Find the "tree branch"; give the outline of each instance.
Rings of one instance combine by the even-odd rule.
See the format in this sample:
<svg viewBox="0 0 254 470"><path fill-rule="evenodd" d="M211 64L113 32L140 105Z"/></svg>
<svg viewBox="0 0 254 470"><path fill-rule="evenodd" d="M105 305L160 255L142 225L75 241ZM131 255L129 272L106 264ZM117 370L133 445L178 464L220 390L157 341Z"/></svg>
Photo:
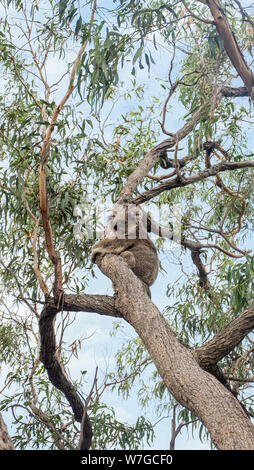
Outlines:
<svg viewBox="0 0 254 470"><path fill-rule="evenodd" d="M11 450L15 450L14 446L9 435L6 425L2 417L1 412L0 415L0 450L4 450L7 451Z"/></svg>
<svg viewBox="0 0 254 470"><path fill-rule="evenodd" d="M232 87L224 86L221 88L221 92L224 97L235 97L233 98L240 97L248 97L250 96L250 92L248 91L246 87Z"/></svg>
<svg viewBox="0 0 254 470"><path fill-rule="evenodd" d="M129 202L138 185L155 165L156 164L161 153L170 148L174 147L174 145L188 135L193 129L200 119L207 111L207 105L203 105L194 114L191 120L187 122L184 126L177 131L175 135L171 137L166 139L149 151L144 158L139 164L137 168L132 172L127 181L123 189L120 194L117 202L121 204L125 202ZM141 200L138 204L142 202Z"/></svg>
<svg viewBox="0 0 254 470"><path fill-rule="evenodd" d="M196 350L195 354L200 365L204 368L208 368L208 367L216 364L239 344L254 327L254 304L242 312L235 318L221 331L214 336L213 339L208 342Z"/></svg>
<svg viewBox="0 0 254 470"><path fill-rule="evenodd" d="M244 9L241 4L240 1L236 0L233 1L238 5L238 6L241 12L242 16L243 16L247 19L245 21L249 22L254 29L254 22L253 20Z"/></svg>
<svg viewBox="0 0 254 470"><path fill-rule="evenodd" d="M177 141L179 142L187 136L194 128L202 116L206 114L207 110L207 104L200 107L194 114L191 120L184 124L184 126L177 131L176 134L164 140L149 151L141 161L136 169L130 175L119 196L118 201L119 204L127 202L130 202L133 194L141 182L158 161L158 159L162 152L174 147ZM223 97L233 97L250 96L250 92L244 87L237 88L222 86L217 92L213 101L214 103L214 107L217 106ZM131 202L139 204L144 201L138 198Z"/></svg>
<svg viewBox="0 0 254 470"><path fill-rule="evenodd" d="M216 175L220 172L229 171L246 168L254 168L254 161L229 162L223 161L206 169L195 175L193 175L187 178L182 178L180 181L177 177L170 181L167 181L141 194L132 201L136 204L140 204L151 199L166 190L170 190L179 187L183 187L203 180Z"/></svg>
<svg viewBox="0 0 254 470"><path fill-rule="evenodd" d="M190 15L196 19L198 19L198 20L207 24L211 24L214 25L215 23L214 21L203 18L202 18L194 13L187 5L185 1L183 0L182 1L182 2L185 8L190 14Z"/></svg>
<svg viewBox="0 0 254 470"><path fill-rule="evenodd" d="M52 297L47 299L47 303L50 308L52 312L58 313L60 311L85 312L91 312L103 315L122 318L122 314L115 308L115 302L114 297L103 295L76 294L65 294L61 305L61 309L57 308L54 301Z"/></svg>
<svg viewBox="0 0 254 470"><path fill-rule="evenodd" d="M239 47L234 34L231 28L225 13L222 7L220 0L209 0L204 1L198 0L200 2L209 6L210 10L212 14L218 31L224 43L224 47L231 62L242 79L251 96L252 92L252 88L254 84L254 76L252 72L247 64ZM251 97L254 98L254 95Z"/></svg>
<svg viewBox="0 0 254 470"><path fill-rule="evenodd" d="M84 418L85 407L80 398L77 391L70 381L59 358L54 329L55 318L57 313L55 308L51 309L47 304L42 311L39 323L40 339L40 359L47 371L50 382L63 393L71 406L76 420L81 423L83 418L84 422L83 439L83 449L87 450L90 448L92 436L92 428L87 412Z"/></svg>

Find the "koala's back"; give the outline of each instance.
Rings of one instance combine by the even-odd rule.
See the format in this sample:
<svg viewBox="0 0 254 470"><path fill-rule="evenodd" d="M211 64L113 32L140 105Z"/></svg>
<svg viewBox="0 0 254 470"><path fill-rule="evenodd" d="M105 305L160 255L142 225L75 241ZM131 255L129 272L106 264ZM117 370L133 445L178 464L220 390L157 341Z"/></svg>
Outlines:
<svg viewBox="0 0 254 470"><path fill-rule="evenodd" d="M156 247L150 239L137 239L133 241L133 245L130 247L128 247L128 251L134 255L135 261L135 265L132 269L135 274L145 283L149 286L151 286L157 278L159 266L159 262Z"/></svg>
<svg viewBox="0 0 254 470"><path fill-rule="evenodd" d="M147 239L104 239L95 244L92 251L92 261L96 262L96 256L100 254L113 253L122 256L127 262L137 277L141 279L146 284L150 286L154 283L158 275L159 263L156 247L148 237Z"/></svg>

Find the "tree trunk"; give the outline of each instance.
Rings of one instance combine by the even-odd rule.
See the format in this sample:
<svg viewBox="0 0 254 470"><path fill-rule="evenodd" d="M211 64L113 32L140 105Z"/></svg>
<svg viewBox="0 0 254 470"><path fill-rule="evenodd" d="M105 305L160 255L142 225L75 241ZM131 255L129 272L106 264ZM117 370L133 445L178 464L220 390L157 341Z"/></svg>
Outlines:
<svg viewBox="0 0 254 470"><path fill-rule="evenodd" d="M165 384L170 392L180 404L192 411L203 423L210 433L212 441L218 449L233 450L254 450L254 427L238 401L230 391L212 375L200 367L195 356L195 352L180 343L162 315L146 294L143 286L121 258L114 255L106 255L97 261L100 268L112 280L116 294L115 307L134 328L141 338L145 345Z"/></svg>
<svg viewBox="0 0 254 470"><path fill-rule="evenodd" d="M12 442L7 430L7 428L5 424L1 414L0 415L0 450L15 450Z"/></svg>

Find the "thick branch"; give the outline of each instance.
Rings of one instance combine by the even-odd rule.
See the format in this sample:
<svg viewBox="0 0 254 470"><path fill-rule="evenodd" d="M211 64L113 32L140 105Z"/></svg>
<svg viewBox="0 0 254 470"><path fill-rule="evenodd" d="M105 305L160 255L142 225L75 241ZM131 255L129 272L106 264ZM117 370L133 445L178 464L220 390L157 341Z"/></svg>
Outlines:
<svg viewBox="0 0 254 470"><path fill-rule="evenodd" d="M103 295L74 294L65 294L61 306L61 311L84 312L91 312L103 315L115 317L122 317L121 313L116 310L114 297ZM51 310L56 313L60 311L55 305L54 298L48 298L47 302Z"/></svg>
<svg viewBox="0 0 254 470"><path fill-rule="evenodd" d="M205 105L198 110L194 114L191 120L184 124L184 126L177 131L175 135L164 140L149 151L141 161L136 169L132 172L119 196L118 201L119 204L126 202L129 202L138 186L149 172L155 165L158 161L158 159L162 152L174 147L177 141L179 142L187 136L195 127L203 115L207 114L207 106ZM233 97L250 96L250 92L245 87L235 88L223 86L219 89L217 94L213 101L215 106L217 106L223 97ZM137 200L135 200L136 204Z"/></svg>
<svg viewBox="0 0 254 470"><path fill-rule="evenodd" d="M80 398L77 391L69 380L58 355L54 327L56 312L55 308L51 309L49 306L45 306L42 312L39 323L41 349L40 350L40 359L46 368L50 382L63 393L71 406L76 420L81 423L84 413L85 407ZM91 424L88 416L86 412L84 428L83 439L84 445L83 449L89 450L91 444L92 432Z"/></svg>
<svg viewBox="0 0 254 470"><path fill-rule="evenodd" d="M250 92L248 91L246 87L237 87L239 88L224 86L221 88L221 92L224 97L230 97L234 98L239 97L246 97L250 96Z"/></svg>
<svg viewBox="0 0 254 470"><path fill-rule="evenodd" d="M40 342L41 346L40 353L40 358L46 369L51 383L63 393L70 404L73 410L75 418L78 422L82 423L82 449L89 449L91 444L92 432L91 424L86 409L86 405L83 404L76 390L68 378L58 355L54 327L55 319L57 314L60 310L55 304L55 298L49 298L41 314L39 325L40 331ZM115 301L113 297L104 295L70 294L63 296L63 301L61 306L61 310L76 311L93 312L104 315L109 315L115 317L123 317L116 309L114 305Z"/></svg>
<svg viewBox="0 0 254 470"><path fill-rule="evenodd" d="M241 313L228 324L224 329L214 336L214 338L196 350L197 360L202 367L207 368L212 365L214 365L224 357L237 346L254 327L254 304Z"/></svg>

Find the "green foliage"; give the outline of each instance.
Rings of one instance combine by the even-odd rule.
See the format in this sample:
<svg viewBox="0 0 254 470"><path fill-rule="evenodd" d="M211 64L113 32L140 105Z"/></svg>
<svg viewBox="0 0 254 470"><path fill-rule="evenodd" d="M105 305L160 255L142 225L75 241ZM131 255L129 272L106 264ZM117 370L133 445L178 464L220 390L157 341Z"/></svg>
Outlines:
<svg viewBox="0 0 254 470"><path fill-rule="evenodd" d="M254 297L254 260L253 255L252 257L248 257L246 262L238 263L231 267L230 265L227 275L228 286L231 291L231 303L234 314L241 312L245 308L253 303Z"/></svg>
<svg viewBox="0 0 254 470"><path fill-rule="evenodd" d="M115 417L115 411L111 408L109 408L102 404L97 406L95 415L92 421L94 435L93 448L102 450L109 449L125 449L136 450L140 449L141 443L145 440L150 445L153 443L154 433L153 427L149 421L148 421L142 416L138 418L134 426L132 426L119 422Z"/></svg>

